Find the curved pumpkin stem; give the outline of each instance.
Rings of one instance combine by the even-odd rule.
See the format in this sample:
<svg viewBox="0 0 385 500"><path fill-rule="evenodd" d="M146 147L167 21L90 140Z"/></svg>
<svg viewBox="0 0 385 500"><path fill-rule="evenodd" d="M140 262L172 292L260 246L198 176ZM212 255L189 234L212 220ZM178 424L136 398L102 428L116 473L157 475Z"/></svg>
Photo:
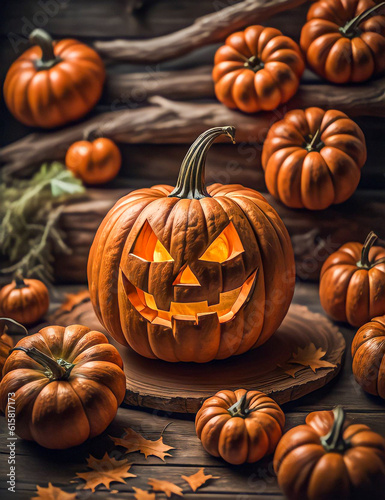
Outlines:
<svg viewBox="0 0 385 500"><path fill-rule="evenodd" d="M189 149L182 163L176 185L169 197L174 197L192 199L201 199L209 196L205 186L205 163L207 154L210 147L217 137L221 135L226 135L235 143L234 137L235 135L235 128L231 126L217 127L208 130L199 136Z"/></svg>
<svg viewBox="0 0 385 500"><path fill-rule="evenodd" d="M333 409L334 419L333 425L329 433L324 436L322 436L320 440L323 447L327 452L342 452L346 450L350 445L343 439L343 429L345 421L346 415L345 411L342 406L338 406Z"/></svg>
<svg viewBox="0 0 385 500"><path fill-rule="evenodd" d="M61 58L56 56L54 52L54 46L52 37L44 30L40 29L34 29L29 36L29 40L32 45L38 45L41 49L42 53L42 57L34 61L35 66L37 70L45 70L49 69L62 60Z"/></svg>
<svg viewBox="0 0 385 500"><path fill-rule="evenodd" d="M366 10L348 22L344 26L340 28L340 32L347 36L354 36L357 29L359 25L367 19L374 13L378 10L385 6L385 2L382 2Z"/></svg>
<svg viewBox="0 0 385 500"><path fill-rule="evenodd" d="M25 335L29 335L29 333L26 327L18 322L10 318L4 317L0 317L0 322L3 321L6 323L11 323L11 324L16 326L21 329L25 332ZM7 335L20 335L20 333L8 331L10 327L7 325L7 332L6 330Z"/></svg>
<svg viewBox="0 0 385 500"><path fill-rule="evenodd" d="M382 258L376 261L370 261L369 256L370 251L372 247L378 238L378 237L372 230L368 235L363 245L361 256L361 260L357 264L358 267L366 269L370 269L375 266L380 264L385 263L385 258Z"/></svg>
<svg viewBox="0 0 385 500"><path fill-rule="evenodd" d="M52 374L51 378L54 380L62 380L68 378L72 369L75 365L67 362L61 359L57 360L47 355L34 347L27 348L19 346L12 349L10 353L14 351L20 350L26 354L32 359L48 370Z"/></svg>

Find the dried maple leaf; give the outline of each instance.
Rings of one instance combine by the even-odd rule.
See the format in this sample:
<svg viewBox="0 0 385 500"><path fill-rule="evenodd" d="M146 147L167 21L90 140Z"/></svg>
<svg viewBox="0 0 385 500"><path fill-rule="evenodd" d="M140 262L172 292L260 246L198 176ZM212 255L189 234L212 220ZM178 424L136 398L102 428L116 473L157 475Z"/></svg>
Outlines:
<svg viewBox="0 0 385 500"><path fill-rule="evenodd" d="M59 311L63 311L68 312L72 311L75 306L91 298L88 289L83 289L76 293L72 293L66 294L66 299L61 305L58 310Z"/></svg>
<svg viewBox="0 0 385 500"><path fill-rule="evenodd" d="M290 364L295 364L300 365L304 367L310 367L313 372L315 373L317 369L324 368L332 368L336 366L336 365L329 362L321 359L326 355L326 351L321 348L317 348L313 343L311 343L304 348L298 348L297 353L293 353L290 359L283 365L279 365L283 370L291 376L294 377L296 372L300 370L301 368L290 367Z"/></svg>
<svg viewBox="0 0 385 500"><path fill-rule="evenodd" d="M205 468L201 468L198 472L190 476L186 476L182 475L181 478L183 479L190 485L191 489L195 492L195 491L209 480L212 479L219 479L219 476L214 476L210 474L206 475L205 476L204 469Z"/></svg>
<svg viewBox="0 0 385 500"><path fill-rule="evenodd" d="M178 486L168 481L149 478L148 483L152 488L155 491L159 491L165 493L167 497L171 497L172 493L179 496L183 496L183 489Z"/></svg>
<svg viewBox="0 0 385 500"><path fill-rule="evenodd" d="M300 365L294 366L296 365L291 365L287 363L288 364L278 365L285 373L294 378L297 372L304 369L305 367Z"/></svg>
<svg viewBox="0 0 385 500"><path fill-rule="evenodd" d="M145 490L143 490L139 488L133 487L134 492L135 490L134 498L137 500L155 500L156 498L155 493L152 493Z"/></svg>
<svg viewBox="0 0 385 500"><path fill-rule="evenodd" d="M130 428L124 428L125 433L122 438L110 436L116 446L120 446L125 447L128 453L130 453L138 451L144 454L146 459L151 455L159 458L165 461L165 456L171 456L168 451L174 448L163 443L163 439L162 435L158 440L154 440L154 441L146 439L140 434Z"/></svg>
<svg viewBox="0 0 385 500"><path fill-rule="evenodd" d="M31 500L76 500L76 493L68 493L64 491L59 488L52 485L52 483L48 483L48 488L42 487L37 485L37 496L31 498Z"/></svg>
<svg viewBox="0 0 385 500"><path fill-rule="evenodd" d="M86 483L78 486L77 489L90 489L93 493L98 485L103 485L108 489L110 486L111 482L118 482L125 483L126 478L136 477L136 475L128 472L128 471L132 465L127 459L117 461L113 457L109 457L106 452L102 459L98 459L90 455L87 460L87 465L93 471L76 473L76 476L84 480Z"/></svg>

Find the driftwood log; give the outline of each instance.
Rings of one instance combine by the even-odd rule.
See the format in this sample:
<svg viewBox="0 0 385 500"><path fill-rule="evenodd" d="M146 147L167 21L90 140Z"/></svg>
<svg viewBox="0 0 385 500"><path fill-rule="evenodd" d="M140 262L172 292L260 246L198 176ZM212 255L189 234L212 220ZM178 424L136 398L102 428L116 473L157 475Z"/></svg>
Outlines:
<svg viewBox="0 0 385 500"><path fill-rule="evenodd" d="M299 6L308 0L245 0L197 19L191 26L167 35L146 40L132 40L122 39L107 41L95 41L94 45L97 51L103 56L111 59L137 62L142 63L153 63L181 56L205 45L221 41L230 34L252 23L259 23L278 13Z"/></svg>
<svg viewBox="0 0 385 500"><path fill-rule="evenodd" d="M123 74L116 73L108 75L104 97L104 103L117 107L122 106L136 106L145 102L152 96L159 96L176 100L185 100L215 98L214 87L211 75L212 67L208 65L186 70ZM304 76L298 92L287 105L290 109L317 106L324 108L333 108L341 110L352 116L364 115L385 116L385 76L360 85L335 85L324 83L317 78L313 73L307 71Z"/></svg>
<svg viewBox="0 0 385 500"><path fill-rule="evenodd" d="M340 205L335 205L323 211L292 210L279 203L269 193L262 193L278 212L285 224L290 234L295 254L297 275L299 279L306 281L317 281L321 267L326 257L336 250L344 243L348 241L363 241L370 230L374 231L380 236L384 236L385 205L384 192L379 190L362 190L356 192L351 199ZM89 190L90 197L88 201L70 205L64 209L60 221L61 228L67 233L67 244L74 252L70 255L58 255L55 264L56 277L61 281L82 283L86 282L86 267L89 249L92 243L96 231L107 212L118 199L131 190L128 186L127 189L99 189ZM224 182L234 182L233 174L229 172ZM237 175L236 182L243 182L241 175ZM142 183L142 187L147 184Z"/></svg>
<svg viewBox="0 0 385 500"><path fill-rule="evenodd" d="M56 159L63 159L70 144L81 139L86 131L92 130L96 133L123 143L182 143L191 144L204 129L215 126L232 124L237 128L236 139L239 143L262 144L270 125L282 118L289 109L317 106L324 108L337 108L352 116L364 115L385 116L385 78L374 80L359 86L336 86L306 83L301 84L299 91L293 99L275 111L248 115L228 108L217 102L202 103L192 102L172 101L158 95L150 97L153 92L170 95L169 86L174 86L174 96L181 97L191 92L188 80L190 73L178 72L177 75L169 73L159 80L159 86L153 90L149 89L148 106L143 108L127 109L131 102L125 93L141 87L139 76L117 78L115 86L110 82L108 87L111 94L111 110L126 105L126 109L120 109L96 115L86 121L52 132L40 132L31 134L5 147L0 150L0 164L4 164L3 173L7 175L18 173L33 165ZM206 69L199 72L195 78L197 83L201 78L200 90L209 91L210 85Z"/></svg>

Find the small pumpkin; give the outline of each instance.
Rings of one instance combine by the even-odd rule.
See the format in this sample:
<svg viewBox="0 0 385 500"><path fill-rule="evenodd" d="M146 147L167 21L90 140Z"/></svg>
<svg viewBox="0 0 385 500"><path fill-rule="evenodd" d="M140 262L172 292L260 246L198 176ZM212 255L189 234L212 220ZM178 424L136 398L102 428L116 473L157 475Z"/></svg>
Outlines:
<svg viewBox="0 0 385 500"><path fill-rule="evenodd" d="M11 66L6 76L4 84L4 97L9 110L21 122L29 126L48 128L60 126L80 118L90 111L100 98L105 78L105 71L103 63L99 56L93 49L74 39L65 39L55 43L47 32L41 29L34 29L29 37L30 43L34 45L18 58Z"/></svg>
<svg viewBox="0 0 385 500"><path fill-rule="evenodd" d="M361 176L361 169L366 160L366 150L365 137L359 126L344 113L336 110L324 110L315 107L290 111L270 128L263 146L262 161L267 189L272 195L290 208L306 208L312 210L320 210L345 201L353 194L357 187Z"/></svg>
<svg viewBox="0 0 385 500"><path fill-rule="evenodd" d="M321 0L311 5L307 17L308 21L301 30L300 44L312 69L321 76L334 83L363 82L385 70L385 19L384 12L385 2L377 3L371 0Z"/></svg>
<svg viewBox="0 0 385 500"><path fill-rule="evenodd" d="M351 349L353 361L352 368L355 379L360 386L367 392L385 399L385 315L383 316L374 318L370 321L362 326L357 332L353 340Z"/></svg>
<svg viewBox="0 0 385 500"><path fill-rule="evenodd" d="M226 461L235 465L255 462L267 455L273 453L281 437L285 421L284 413L275 401L262 392L240 389L235 391L225 390L219 392L205 401L196 416L195 425L197 435L206 451L216 457L221 457Z"/></svg>
<svg viewBox="0 0 385 500"><path fill-rule="evenodd" d="M190 148L182 164L176 187L162 185L132 192L117 202L107 215L98 230L90 251L88 265L88 278L91 301L98 317L109 333L119 342L130 347L143 356L173 362L206 362L245 352L264 343L276 330L286 314L293 295L295 272L292 246L286 228L276 212L257 191L240 186L215 184L206 189L204 181L204 167L208 149L215 139L224 133L233 140L235 131L233 127L216 127L203 133Z"/></svg>
<svg viewBox="0 0 385 500"><path fill-rule="evenodd" d="M379 246L373 246L378 237L372 231L366 239L363 245L357 242L346 243L336 252L330 255L324 263L321 270L319 291L321 304L327 314L335 320L349 323L353 326L359 327L374 317L385 314L385 249Z"/></svg>
<svg viewBox="0 0 385 500"><path fill-rule="evenodd" d="M121 358L116 348L109 343L105 335L81 325L72 325L67 327L49 326L20 340L6 361L3 371L3 378L0 384L0 410L6 413L9 394L13 394L17 435L23 439L35 441L42 446L53 449L63 449L78 445L103 432L113 419L125 395L125 377Z"/></svg>
<svg viewBox="0 0 385 500"><path fill-rule="evenodd" d="M65 161L66 167L77 177L81 179L87 184L92 185L103 184L108 182L115 178L120 169L122 160L119 149L115 143L110 139L101 137L91 141L87 140L77 141L70 146L66 154Z"/></svg>
<svg viewBox="0 0 385 500"><path fill-rule="evenodd" d="M23 324L29 325L35 323L47 312L49 305L49 293L47 288L42 281L35 279L24 279L17 276L13 282L3 287L0 292L0 314Z"/></svg>
<svg viewBox="0 0 385 500"><path fill-rule="evenodd" d="M306 424L292 428L283 436L278 445L274 457L274 469L277 475L279 485L288 500L361 500L365 498L382 499L385 486L385 439L365 425L348 423L345 419L345 412L340 406L331 411L319 411L308 414L306 418Z"/></svg>
<svg viewBox="0 0 385 500"><path fill-rule="evenodd" d="M225 44L216 51L212 76L215 84L215 93L218 99L229 108L237 108L247 113L251 113L263 110L273 110L283 103L287 102L298 90L300 79L305 67L304 61L299 46L290 38L283 35L278 29L256 25L247 28L242 32L235 32L227 38Z"/></svg>

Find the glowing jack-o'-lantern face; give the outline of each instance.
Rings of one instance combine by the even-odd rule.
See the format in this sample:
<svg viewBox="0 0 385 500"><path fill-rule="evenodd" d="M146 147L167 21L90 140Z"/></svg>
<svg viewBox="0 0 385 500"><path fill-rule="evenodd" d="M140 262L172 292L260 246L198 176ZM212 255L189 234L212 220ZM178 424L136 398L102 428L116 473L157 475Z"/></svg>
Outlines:
<svg viewBox="0 0 385 500"><path fill-rule="evenodd" d="M235 228L231 221L196 260L191 262L184 262L183 256L177 260L182 261L182 267L178 265L168 251L155 234L147 220L141 230L129 257L130 264L128 268L134 270L133 276L123 273L123 280L130 302L145 320L172 328L172 318L176 316L190 320L198 320L200 315L210 313L216 314L220 323L230 321L246 302L253 287L257 273L255 266L244 282L244 272L238 275L238 286L229 290L223 289L223 275L230 271L234 260L244 252L244 248ZM138 275L135 271L141 267L150 269L153 263L167 263L173 272L167 274L167 279L162 282L162 295L159 299L149 292L149 286L142 282L140 287L134 285ZM206 286L202 286L199 277L203 280L208 276L216 278L215 286L218 290L218 301L205 297ZM169 306L166 310L158 307L159 300L164 304L166 296L171 297ZM211 265L215 268L220 264L219 273L213 273L207 272Z"/></svg>
<svg viewBox="0 0 385 500"><path fill-rule="evenodd" d="M233 127L218 127L203 133L191 147L183 161L176 187L161 186L135 191L120 200L105 218L97 233L90 252L88 267L89 285L92 303L100 321L114 338L144 356L173 362L180 361L205 362L243 353L262 344L272 335L286 314L294 290L294 258L289 236L279 216L259 193L239 185L225 186L214 184L206 190L203 177L205 159L209 145L222 133L234 138Z"/></svg>

